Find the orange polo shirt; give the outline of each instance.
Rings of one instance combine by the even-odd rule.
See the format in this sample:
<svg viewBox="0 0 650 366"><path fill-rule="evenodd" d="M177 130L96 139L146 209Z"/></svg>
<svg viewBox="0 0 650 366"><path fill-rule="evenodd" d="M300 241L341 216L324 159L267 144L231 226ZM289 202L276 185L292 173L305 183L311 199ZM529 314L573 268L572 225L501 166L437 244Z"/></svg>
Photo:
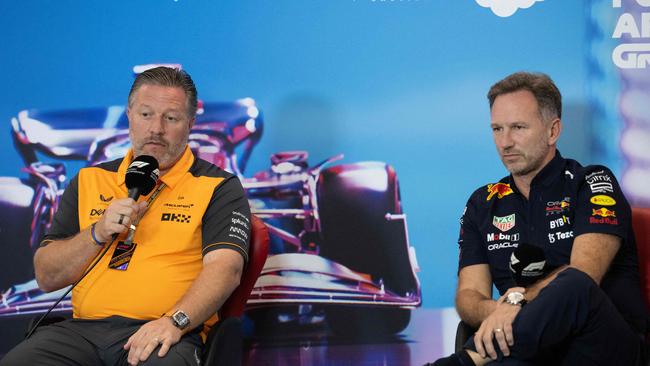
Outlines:
<svg viewBox="0 0 650 366"><path fill-rule="evenodd" d="M190 149L186 148L181 158L160 180L166 185L147 210L138 225L134 236L135 250L126 270L110 269L108 265L116 246L115 242L98 264L72 291L73 316L78 318L95 319L117 315L135 319L150 320L174 310L174 305L184 294L202 269L202 258L208 251L225 248L238 251L247 261L248 239L250 232L250 209L240 182L236 177L201 159L195 159ZM50 230L42 245L54 240L70 237L99 220L113 199L127 197L125 173L133 157L131 149L124 158L80 170L64 194ZM124 240L126 235L122 233L117 241Z"/></svg>

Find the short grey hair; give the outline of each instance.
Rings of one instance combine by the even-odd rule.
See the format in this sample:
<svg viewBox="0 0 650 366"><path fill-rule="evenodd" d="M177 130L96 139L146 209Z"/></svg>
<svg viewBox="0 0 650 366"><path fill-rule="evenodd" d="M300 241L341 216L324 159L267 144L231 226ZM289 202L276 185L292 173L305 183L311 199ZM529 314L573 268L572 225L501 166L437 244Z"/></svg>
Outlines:
<svg viewBox="0 0 650 366"><path fill-rule="evenodd" d="M128 98L128 105L131 106L133 101L133 96L138 89L143 85L156 85L168 87L177 87L182 89L185 93L187 99L188 115L191 118L195 116L198 104L198 99L196 87L190 75L183 70L175 68L161 66L155 68L149 69L137 75L135 80L132 85Z"/></svg>
<svg viewBox="0 0 650 366"><path fill-rule="evenodd" d="M557 118L561 118L562 108L562 97L560 91L549 76L542 73L520 72L516 72L497 82L490 89L487 95L491 109L495 100L499 95L506 94L522 90L527 90L533 94L538 104L539 111L543 121L547 122Z"/></svg>

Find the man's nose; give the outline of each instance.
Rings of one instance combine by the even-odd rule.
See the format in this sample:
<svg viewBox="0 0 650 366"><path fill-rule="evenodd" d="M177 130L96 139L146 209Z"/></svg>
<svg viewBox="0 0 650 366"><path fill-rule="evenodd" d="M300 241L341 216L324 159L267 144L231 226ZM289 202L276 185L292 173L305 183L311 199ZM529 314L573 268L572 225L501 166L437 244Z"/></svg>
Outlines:
<svg viewBox="0 0 650 366"><path fill-rule="evenodd" d="M153 118L149 126L149 131L153 134L158 134L156 135L164 134L165 127L163 118L162 116L158 118Z"/></svg>
<svg viewBox="0 0 650 366"><path fill-rule="evenodd" d="M510 130L505 129L496 139L496 142L498 147L503 150L506 150L513 147L514 145L514 141L512 138Z"/></svg>

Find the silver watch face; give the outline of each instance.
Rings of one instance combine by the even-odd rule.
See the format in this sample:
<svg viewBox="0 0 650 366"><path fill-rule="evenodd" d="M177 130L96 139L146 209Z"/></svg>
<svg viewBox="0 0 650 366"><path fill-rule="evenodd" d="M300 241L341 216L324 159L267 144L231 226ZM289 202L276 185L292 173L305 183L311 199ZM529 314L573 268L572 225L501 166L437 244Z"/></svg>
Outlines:
<svg viewBox="0 0 650 366"><path fill-rule="evenodd" d="M175 312L172 316L172 318L175 324L178 328L182 329L186 328L189 324L190 322L189 318L184 312L179 310Z"/></svg>
<svg viewBox="0 0 650 366"><path fill-rule="evenodd" d="M512 292L508 294L506 298L506 302L513 305L518 305L522 303L525 298L523 294L519 292Z"/></svg>

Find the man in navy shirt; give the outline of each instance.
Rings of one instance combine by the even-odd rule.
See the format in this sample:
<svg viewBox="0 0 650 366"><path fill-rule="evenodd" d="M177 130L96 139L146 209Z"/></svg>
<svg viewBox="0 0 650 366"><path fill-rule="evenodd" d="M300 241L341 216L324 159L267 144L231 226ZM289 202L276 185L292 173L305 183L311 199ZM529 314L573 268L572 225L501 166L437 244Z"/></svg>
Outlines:
<svg viewBox="0 0 650 366"><path fill-rule="evenodd" d="M494 361L514 365L552 364L581 365L644 365L646 356L643 336L646 332L647 314L640 292L636 247L632 230L630 208L613 174L604 166L582 166L574 160L563 158L556 147L562 128L561 115L561 94L550 78L543 74L519 72L511 75L493 85L488 94L491 111L491 125L494 141L501 159L511 175L476 190L469 199L461 220L459 272L456 307L463 321L479 329L463 351L437 361L434 365L481 365ZM525 242L543 250L548 271L546 276L528 287L517 284L509 267L514 249ZM492 298L493 284L501 294L497 301Z"/></svg>

